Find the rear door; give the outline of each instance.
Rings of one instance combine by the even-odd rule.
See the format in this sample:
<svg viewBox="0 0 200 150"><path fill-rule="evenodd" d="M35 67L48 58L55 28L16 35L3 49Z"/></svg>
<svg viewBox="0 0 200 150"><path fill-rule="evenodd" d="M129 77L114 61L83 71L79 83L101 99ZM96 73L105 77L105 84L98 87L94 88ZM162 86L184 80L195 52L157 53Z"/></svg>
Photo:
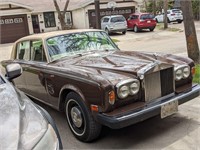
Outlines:
<svg viewBox="0 0 200 150"><path fill-rule="evenodd" d="M16 51L15 60L12 62L17 63L19 63L23 69L23 71L22 75L15 79L14 78L14 83L16 87L26 93L27 93L26 78L27 68L27 64L30 59L30 41L20 41L22 42L18 42L15 50Z"/></svg>
<svg viewBox="0 0 200 150"><path fill-rule="evenodd" d="M27 93L27 94L32 96L33 97L43 101L44 102L49 103L48 100L47 92L46 88L45 71L47 67L47 61L43 46L43 44L42 40L38 39L39 40L30 40L30 60L31 61L27 62L26 75Z"/></svg>
<svg viewBox="0 0 200 150"><path fill-rule="evenodd" d="M133 15L129 16L129 18L127 20L127 24L128 28L132 28L137 24L139 16L137 15Z"/></svg>

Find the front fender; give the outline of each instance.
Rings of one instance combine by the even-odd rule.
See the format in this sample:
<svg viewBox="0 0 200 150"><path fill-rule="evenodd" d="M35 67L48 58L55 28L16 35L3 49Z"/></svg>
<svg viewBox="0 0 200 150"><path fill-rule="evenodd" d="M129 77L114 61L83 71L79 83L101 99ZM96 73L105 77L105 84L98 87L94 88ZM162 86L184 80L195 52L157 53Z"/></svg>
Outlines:
<svg viewBox="0 0 200 150"><path fill-rule="evenodd" d="M87 103L84 95L80 89L76 86L71 84L67 84L63 86L60 91L59 96L59 100L58 105L59 103L59 109L62 108L62 105L65 101L66 96L69 92L73 92L71 91L78 93L76 94L80 94L79 95L85 103Z"/></svg>

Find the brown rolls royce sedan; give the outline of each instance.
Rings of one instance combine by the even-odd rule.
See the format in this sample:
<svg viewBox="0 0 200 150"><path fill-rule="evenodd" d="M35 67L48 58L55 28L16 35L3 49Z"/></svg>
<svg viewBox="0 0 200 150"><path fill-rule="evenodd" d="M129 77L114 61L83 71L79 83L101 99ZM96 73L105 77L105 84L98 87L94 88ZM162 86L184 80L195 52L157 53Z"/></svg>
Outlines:
<svg viewBox="0 0 200 150"><path fill-rule="evenodd" d="M115 129L122 128L144 120L153 116L160 115L162 119L178 111L178 105L186 102L198 96L200 91L200 86L192 83L192 79L194 70L194 64L192 60L188 58L184 58L168 54L149 53L129 51L121 51L104 31L88 29L90 30L77 30L61 31L30 35L19 40L14 44L11 59L1 62L4 67L12 63L19 63L23 69L23 74L18 78L14 80L15 85L29 96L46 104L58 110L66 113L66 119L72 132L79 140L87 142L93 140L99 136L102 125Z"/></svg>

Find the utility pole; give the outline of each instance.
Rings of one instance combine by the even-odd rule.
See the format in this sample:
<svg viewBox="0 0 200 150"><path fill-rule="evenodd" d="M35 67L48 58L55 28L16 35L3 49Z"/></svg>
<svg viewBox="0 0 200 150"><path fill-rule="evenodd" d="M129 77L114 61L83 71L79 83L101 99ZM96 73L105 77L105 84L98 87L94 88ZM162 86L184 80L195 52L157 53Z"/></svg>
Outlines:
<svg viewBox="0 0 200 150"><path fill-rule="evenodd" d="M167 15L168 5L168 0L164 0L164 29L167 29L168 27L168 19Z"/></svg>
<svg viewBox="0 0 200 150"><path fill-rule="evenodd" d="M100 16L100 5L99 0L95 0L95 11L96 19L95 17L96 21L96 29L101 29Z"/></svg>

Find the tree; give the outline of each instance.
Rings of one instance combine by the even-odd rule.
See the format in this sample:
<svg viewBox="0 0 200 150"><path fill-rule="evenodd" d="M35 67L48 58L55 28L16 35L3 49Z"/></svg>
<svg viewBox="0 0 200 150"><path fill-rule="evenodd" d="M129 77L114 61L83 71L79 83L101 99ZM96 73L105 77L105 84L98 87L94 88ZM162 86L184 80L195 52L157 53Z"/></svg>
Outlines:
<svg viewBox="0 0 200 150"><path fill-rule="evenodd" d="M168 5L168 0L164 0L164 29L167 29L168 27L168 19L167 15Z"/></svg>
<svg viewBox="0 0 200 150"><path fill-rule="evenodd" d="M193 59L195 63L200 63L200 53L197 38L196 31L194 23L193 13L191 0L182 0L181 3L181 7L183 12L183 16L185 32L187 47L188 56L192 59Z"/></svg>
<svg viewBox="0 0 200 150"><path fill-rule="evenodd" d="M62 30L64 30L68 29L68 27L65 21L65 15L69 4L70 0L66 0L65 6L63 11L62 13L57 2L57 0L53 0L54 4L55 7L58 14L58 18L60 22Z"/></svg>

